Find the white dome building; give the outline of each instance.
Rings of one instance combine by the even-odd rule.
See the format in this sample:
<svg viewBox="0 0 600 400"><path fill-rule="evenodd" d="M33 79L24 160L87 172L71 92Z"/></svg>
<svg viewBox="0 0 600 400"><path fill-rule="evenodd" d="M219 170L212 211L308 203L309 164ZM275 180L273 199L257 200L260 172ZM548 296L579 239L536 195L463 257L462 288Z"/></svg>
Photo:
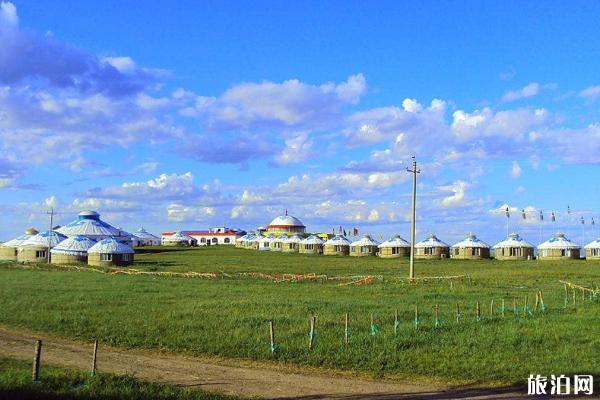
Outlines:
<svg viewBox="0 0 600 400"><path fill-rule="evenodd" d="M378 247L380 243L367 234L360 239L351 243L349 255L357 257L366 256L372 256L377 255L378 251Z"/></svg>
<svg viewBox="0 0 600 400"><path fill-rule="evenodd" d="M132 264L134 260L134 250L129 245L119 242L112 238L108 238L100 241L93 246L88 251L88 264L92 266L109 266L111 265L124 266Z"/></svg>
<svg viewBox="0 0 600 400"><path fill-rule="evenodd" d="M557 233L552 238L538 246L538 259L543 260L577 259L580 259L580 246L574 243L570 240L562 233Z"/></svg>
<svg viewBox="0 0 600 400"><path fill-rule="evenodd" d="M414 259L430 259L445 258L449 257L449 251L450 253L449 245L439 239L433 234L428 236L428 238L415 244L415 252Z"/></svg>
<svg viewBox="0 0 600 400"><path fill-rule="evenodd" d="M197 240L180 231L178 231L173 234L169 236L163 236L162 241L162 246L171 246L186 247L197 246Z"/></svg>
<svg viewBox="0 0 600 400"><path fill-rule="evenodd" d="M33 236L38 234L39 232L32 228L30 228L25 231L25 234L1 244L0 245L0 260L9 260L13 261L17 260L18 251L18 247L20 246L27 240Z"/></svg>
<svg viewBox="0 0 600 400"><path fill-rule="evenodd" d="M67 237L55 231L45 231L31 237L23 242L18 248L17 262L44 262L48 261L48 250L53 248L67 238Z"/></svg>
<svg viewBox="0 0 600 400"><path fill-rule="evenodd" d="M84 236L73 236L66 239L61 242L51 250L51 263L56 264L71 264L83 262L87 262L88 254L89 249L96 244L96 242Z"/></svg>
<svg viewBox="0 0 600 400"><path fill-rule="evenodd" d="M321 238L315 235L312 235L307 238L301 241L299 247L299 253L306 254L323 254L323 248L325 241Z"/></svg>
<svg viewBox="0 0 600 400"><path fill-rule="evenodd" d="M291 253L298 253L299 251L300 243L302 242L303 238L297 234L294 235L289 237L284 238L281 243L282 243L282 247L281 250L282 252Z"/></svg>
<svg viewBox="0 0 600 400"><path fill-rule="evenodd" d="M288 215L286 210L286 214L283 216L279 216L274 219L267 225L266 229L268 233L280 234L283 233L296 233L303 234L306 232L306 228L304 224L298 218Z"/></svg>
<svg viewBox="0 0 600 400"><path fill-rule="evenodd" d="M113 238L120 242L131 244L132 242L132 235L101 220L98 212L88 210L80 212L77 219L55 230L59 233L68 237L75 236L84 236L96 241L106 238Z"/></svg>
<svg viewBox="0 0 600 400"><path fill-rule="evenodd" d="M587 260L600 260L600 239L597 239L593 241L584 246L585 252L585 256Z"/></svg>
<svg viewBox="0 0 600 400"><path fill-rule="evenodd" d="M396 258L410 256L410 244L399 235L396 235L391 238L385 241L379 245L379 249L378 256L382 258Z"/></svg>
<svg viewBox="0 0 600 400"><path fill-rule="evenodd" d="M132 245L137 247L144 246L157 246L161 245L161 238L158 237L148 232L142 227L135 232L132 236Z"/></svg>
<svg viewBox="0 0 600 400"><path fill-rule="evenodd" d="M337 235L332 238L326 241L323 246L323 255L349 255L349 248L351 243L345 236Z"/></svg>
<svg viewBox="0 0 600 400"><path fill-rule="evenodd" d="M521 238L517 233L511 233L506 239L493 246L495 259L500 260L524 260L533 259L534 255L534 245Z"/></svg>
<svg viewBox="0 0 600 400"><path fill-rule="evenodd" d="M486 243L476 237L476 235L469 233L465 239L455 244L451 248L451 257L455 259L485 259L490 257L490 246Z"/></svg>

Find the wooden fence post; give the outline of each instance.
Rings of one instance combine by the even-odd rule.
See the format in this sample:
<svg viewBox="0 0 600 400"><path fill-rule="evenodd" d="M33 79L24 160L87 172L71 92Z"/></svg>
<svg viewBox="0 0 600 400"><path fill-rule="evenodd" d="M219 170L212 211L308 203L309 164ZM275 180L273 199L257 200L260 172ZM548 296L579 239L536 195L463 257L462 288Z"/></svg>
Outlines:
<svg viewBox="0 0 600 400"><path fill-rule="evenodd" d="M348 313L345 313L345 329L344 333L345 339L345 344L347 345L349 342L349 317Z"/></svg>
<svg viewBox="0 0 600 400"><path fill-rule="evenodd" d="M274 354L276 349L275 340L275 336L274 323L272 319L269 322L270 339L271 345L271 353Z"/></svg>
<svg viewBox="0 0 600 400"><path fill-rule="evenodd" d="M316 316L313 316L311 319L310 327L309 342L309 349L312 349L314 346L315 325L316 323Z"/></svg>
<svg viewBox="0 0 600 400"><path fill-rule="evenodd" d="M93 355L92 366L91 375L94 376L96 375L97 365L97 360L98 344L98 340L97 338L94 342L93 351Z"/></svg>
<svg viewBox="0 0 600 400"><path fill-rule="evenodd" d="M41 340L37 340L35 346L35 352L33 366L32 375L32 379L35 383L39 380L39 376L41 357L42 342Z"/></svg>
<svg viewBox="0 0 600 400"><path fill-rule="evenodd" d="M494 312L494 299L492 299L490 305L490 316L493 316Z"/></svg>
<svg viewBox="0 0 600 400"><path fill-rule="evenodd" d="M528 299L528 298L527 294L526 296L525 294L524 307L523 314L526 318L527 316Z"/></svg>
<svg viewBox="0 0 600 400"><path fill-rule="evenodd" d="M476 305L476 319L479 323L481 314L480 309L480 304L479 300L477 300Z"/></svg>
<svg viewBox="0 0 600 400"><path fill-rule="evenodd" d="M459 303L456 303L456 322L459 323L460 317L460 308Z"/></svg>
<svg viewBox="0 0 600 400"><path fill-rule="evenodd" d="M394 329L394 334L396 337L397 333L397 329L399 324L398 321L398 309L395 309Z"/></svg>

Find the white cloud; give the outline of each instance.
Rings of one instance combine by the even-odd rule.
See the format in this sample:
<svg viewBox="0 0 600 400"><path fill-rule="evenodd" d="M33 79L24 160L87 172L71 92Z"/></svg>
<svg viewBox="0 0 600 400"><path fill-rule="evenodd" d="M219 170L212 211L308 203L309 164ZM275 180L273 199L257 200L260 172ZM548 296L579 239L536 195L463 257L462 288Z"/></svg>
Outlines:
<svg viewBox="0 0 600 400"><path fill-rule="evenodd" d="M313 146L314 142L310 139L308 134L304 133L301 133L289 139L285 140L285 147L275 158L275 162L278 164L284 164L297 163L309 159L313 154Z"/></svg>
<svg viewBox="0 0 600 400"><path fill-rule="evenodd" d="M590 86L586 88L579 92L578 96L589 100L594 100L600 96L600 85L595 85L597 86Z"/></svg>
<svg viewBox="0 0 600 400"><path fill-rule="evenodd" d="M518 162L517 161L513 161L512 164L510 171L510 176L512 179L516 179L522 176L522 169Z"/></svg>
<svg viewBox="0 0 600 400"><path fill-rule="evenodd" d="M517 100L525 98L528 98L536 96L540 93L541 88L540 84L536 82L532 82L520 89L508 92L503 95L502 99L504 102L508 102Z"/></svg>

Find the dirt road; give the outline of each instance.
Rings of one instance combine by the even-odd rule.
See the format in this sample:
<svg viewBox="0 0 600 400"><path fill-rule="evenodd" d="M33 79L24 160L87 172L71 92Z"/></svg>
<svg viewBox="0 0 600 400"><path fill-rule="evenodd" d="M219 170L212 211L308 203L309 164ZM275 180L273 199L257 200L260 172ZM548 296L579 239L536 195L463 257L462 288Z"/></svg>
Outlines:
<svg viewBox="0 0 600 400"><path fill-rule="evenodd" d="M433 384L388 381L340 376L332 376L310 371L301 373L255 365L251 362L221 361L139 350L124 350L100 345L98 367L99 371L120 374L129 373L141 379L187 387L198 387L206 390L241 396L271 399L377 399L381 400L402 399L448 399L469 398L484 399L527 398L522 389L506 388L451 387ZM81 369L90 369L92 345L46 334L34 334L0 326L0 357L9 357L29 360L33 358L34 340L43 339L42 363Z"/></svg>

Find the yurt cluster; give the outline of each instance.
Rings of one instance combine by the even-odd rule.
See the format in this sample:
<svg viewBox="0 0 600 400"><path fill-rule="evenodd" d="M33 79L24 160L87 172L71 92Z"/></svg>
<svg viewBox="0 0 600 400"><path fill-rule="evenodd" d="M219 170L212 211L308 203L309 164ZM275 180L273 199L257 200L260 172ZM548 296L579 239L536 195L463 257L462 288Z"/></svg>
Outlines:
<svg viewBox="0 0 600 400"><path fill-rule="evenodd" d="M61 227L56 227L48 231L39 232L32 228L26 230L25 234L1 244L0 249L0 260L10 260L24 263L47 262L58 264L86 263L93 266L107 266L111 265L124 266L132 264L134 260L134 253L133 246L160 244L161 239L141 229L132 235L101 220L99 214L94 211L84 211L79 213L77 219Z"/></svg>
<svg viewBox="0 0 600 400"><path fill-rule="evenodd" d="M360 257L365 256L377 256L383 258L397 258L410 256L410 243L397 234L386 241L380 242L369 235L365 235L356 240L351 240L343 234L332 235L326 234L307 234L305 226L298 218L286 215L275 218L267 227L240 237L235 242L236 247L261 251L274 251L290 253L316 254ZM506 239L492 246L486 243L473 234L468 234L466 238L453 245L447 244L433 234L415 244L415 259L435 259L448 258L468 260L473 259L488 259L492 257L492 253L497 260L531 260L535 258L542 260L581 259L581 247L570 240L562 233L558 233L537 247L537 256L535 252L535 246L515 233L510 233ZM590 243L584 247L586 259L600 259L600 238Z"/></svg>

